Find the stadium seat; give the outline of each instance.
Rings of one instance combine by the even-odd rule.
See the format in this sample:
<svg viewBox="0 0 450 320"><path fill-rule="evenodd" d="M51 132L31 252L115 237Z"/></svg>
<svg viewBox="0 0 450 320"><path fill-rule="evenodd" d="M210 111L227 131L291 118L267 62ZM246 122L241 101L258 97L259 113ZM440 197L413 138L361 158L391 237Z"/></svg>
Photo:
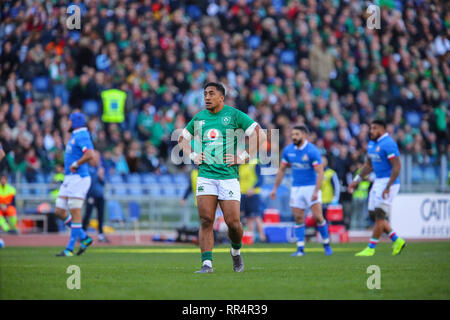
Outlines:
<svg viewBox="0 0 450 320"><path fill-rule="evenodd" d="M411 182L413 183L417 183L423 180L423 176L421 168L417 165L413 165L411 171Z"/></svg>
<svg viewBox="0 0 450 320"><path fill-rule="evenodd" d="M112 200L114 201L108 201L107 206L108 216L110 221L115 222L123 222L124 220L124 216L122 207L118 201Z"/></svg>
<svg viewBox="0 0 450 320"><path fill-rule="evenodd" d="M434 167L430 165L431 166L426 166L424 169L424 181L429 182L427 183L438 182L439 180L439 176L437 175Z"/></svg>
<svg viewBox="0 0 450 320"><path fill-rule="evenodd" d="M140 243L139 223L140 213L140 204L134 201L132 201L128 203L128 218L129 222L133 223L134 227L135 243Z"/></svg>
<svg viewBox="0 0 450 320"><path fill-rule="evenodd" d="M124 196L128 194L129 194L129 189L125 187L125 185L121 184L123 185L118 185L113 187L113 188L115 195Z"/></svg>
<svg viewBox="0 0 450 320"><path fill-rule="evenodd" d="M113 174L115 175L111 175L108 177L108 181L113 184L121 183L125 182L123 181L123 177L121 175Z"/></svg>
<svg viewBox="0 0 450 320"><path fill-rule="evenodd" d="M132 201L128 203L129 217L130 221L137 220L139 220L140 216L140 207L139 203L135 202L136 201Z"/></svg>
<svg viewBox="0 0 450 320"><path fill-rule="evenodd" d="M142 174L141 177L141 182L145 184L152 184L157 183L157 179L155 174Z"/></svg>
<svg viewBox="0 0 450 320"><path fill-rule="evenodd" d="M178 185L184 185L188 183L188 180L186 175L182 174L175 174L177 175L173 175L173 181Z"/></svg>
<svg viewBox="0 0 450 320"><path fill-rule="evenodd" d="M178 188L169 186L170 187L167 187L163 188L163 193L165 196L172 197L177 197L179 195Z"/></svg>
<svg viewBox="0 0 450 320"><path fill-rule="evenodd" d="M283 50L280 57L281 62L285 64L294 65L296 59L295 52L291 50Z"/></svg>
<svg viewBox="0 0 450 320"><path fill-rule="evenodd" d="M45 76L39 76L41 77L36 77L34 78L32 83L35 90L39 92L48 92L49 90L49 78Z"/></svg>
<svg viewBox="0 0 450 320"><path fill-rule="evenodd" d="M144 194L143 189L143 185L142 187L134 186L127 189L128 190L128 194L138 196L142 196Z"/></svg>
<svg viewBox="0 0 450 320"><path fill-rule="evenodd" d="M257 35L253 35L249 37L248 41L250 48L255 49L256 49L260 46L261 42L261 37Z"/></svg>
<svg viewBox="0 0 450 320"><path fill-rule="evenodd" d="M163 193L161 189L158 185L155 185L150 188L149 189L149 194L152 196L159 196L163 195Z"/></svg>
<svg viewBox="0 0 450 320"><path fill-rule="evenodd" d="M100 108L99 103L95 100L83 100L82 105L82 109L85 114L89 116L96 115L98 115L100 110Z"/></svg>
<svg viewBox="0 0 450 320"><path fill-rule="evenodd" d="M172 175L159 175L161 176L157 176L157 179L159 183L166 184L170 184L174 183L174 179L173 179Z"/></svg>
<svg viewBox="0 0 450 320"><path fill-rule="evenodd" d="M123 228L124 226L125 220L123 210L121 204L117 201L113 200L111 200L107 202L107 207L109 222L114 225L117 225ZM121 238L122 244L124 240L123 235L123 234L121 234Z"/></svg>
<svg viewBox="0 0 450 320"><path fill-rule="evenodd" d="M127 183L134 184L141 184L141 178L139 174L135 173L127 175Z"/></svg>

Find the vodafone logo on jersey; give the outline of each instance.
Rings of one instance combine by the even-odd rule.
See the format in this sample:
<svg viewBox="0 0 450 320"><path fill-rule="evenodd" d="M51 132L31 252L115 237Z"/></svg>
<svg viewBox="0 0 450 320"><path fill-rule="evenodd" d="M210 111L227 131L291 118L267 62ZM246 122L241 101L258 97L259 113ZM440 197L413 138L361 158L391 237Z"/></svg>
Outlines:
<svg viewBox="0 0 450 320"><path fill-rule="evenodd" d="M213 128L214 129L210 129L207 133L207 135L208 139L213 141L218 139L218 138L220 134L218 130Z"/></svg>

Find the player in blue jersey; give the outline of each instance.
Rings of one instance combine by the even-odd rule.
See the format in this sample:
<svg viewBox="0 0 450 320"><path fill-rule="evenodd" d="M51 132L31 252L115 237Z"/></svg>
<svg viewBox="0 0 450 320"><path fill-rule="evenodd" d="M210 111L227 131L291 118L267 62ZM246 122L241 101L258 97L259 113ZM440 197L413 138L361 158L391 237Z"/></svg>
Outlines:
<svg viewBox="0 0 450 320"><path fill-rule="evenodd" d="M270 195L273 200L276 196L276 191L280 184L284 176L287 167L291 167L293 178L290 199L290 203L296 224L295 228L295 232L297 240L297 251L291 256L304 256L304 247L305 231L304 214L306 208L310 208L317 225L322 238L325 255L332 255L332 250L329 243L328 228L326 221L323 216L321 201L321 188L324 172L320 153L316 146L307 141L308 129L305 125L294 126L291 134L293 142L284 148L281 163L276 176L274 187Z"/></svg>
<svg viewBox="0 0 450 320"><path fill-rule="evenodd" d="M393 250L392 255L398 255L406 245L405 241L394 232L387 221L393 199L398 194L400 187L399 175L401 166L398 147L395 141L389 135L386 131L386 124L380 120L374 120L370 126L370 141L367 148L368 156L364 165L361 169L360 174L355 177L353 181L349 186L349 192L352 193L355 189L360 181L366 177L372 170L375 174L376 178L369 194L369 201L368 208L371 219L375 221L372 237L367 247L355 256L373 256L375 253L375 248L383 231L388 234L393 243Z"/></svg>
<svg viewBox="0 0 450 320"><path fill-rule="evenodd" d="M73 256L73 252L76 241L80 239L80 247L77 255L82 254L93 241L91 237L87 236L82 227L82 218L81 211L85 197L90 187L91 179L88 168L88 163L94 159L95 154L89 132L87 131L85 116L81 113L75 112L70 115L69 123L72 134L66 146L64 162L65 172L65 178L59 190L58 197L56 200L56 208L55 213L61 219L71 228L71 233L69 241L66 247L58 256Z"/></svg>

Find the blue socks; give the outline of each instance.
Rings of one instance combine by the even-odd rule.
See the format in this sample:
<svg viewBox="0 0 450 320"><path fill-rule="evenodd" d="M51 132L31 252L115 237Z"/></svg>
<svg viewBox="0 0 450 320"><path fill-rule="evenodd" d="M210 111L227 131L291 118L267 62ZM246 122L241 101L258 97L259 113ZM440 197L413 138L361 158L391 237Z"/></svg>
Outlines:
<svg viewBox="0 0 450 320"><path fill-rule="evenodd" d="M67 249L73 252L76 241L77 241L79 237L81 241L87 238L87 236L85 232L82 228L81 223L72 223L71 228L71 233L69 241L66 247L66 249Z"/></svg>
<svg viewBox="0 0 450 320"><path fill-rule="evenodd" d="M392 229L391 231L388 235L392 242L395 242L398 238L398 237L394 231Z"/></svg>
<svg viewBox="0 0 450 320"><path fill-rule="evenodd" d="M301 224L296 224L295 227L295 235L297 239L297 250L299 251L303 251L304 249L305 230L305 224L303 223Z"/></svg>
<svg viewBox="0 0 450 320"><path fill-rule="evenodd" d="M81 229L81 223L79 228L77 225L79 225L74 223L73 223L71 227L71 233L69 241L66 247L66 249L71 251L73 252L75 244L78 238L79 233L79 229Z"/></svg>
<svg viewBox="0 0 450 320"><path fill-rule="evenodd" d="M379 239L375 238L372 237L369 242L368 247L374 249L379 241Z"/></svg>
<svg viewBox="0 0 450 320"><path fill-rule="evenodd" d="M325 218L320 225L319 223L317 226L317 228L321 236L323 243L324 246L328 246L330 242L328 232L328 228Z"/></svg>

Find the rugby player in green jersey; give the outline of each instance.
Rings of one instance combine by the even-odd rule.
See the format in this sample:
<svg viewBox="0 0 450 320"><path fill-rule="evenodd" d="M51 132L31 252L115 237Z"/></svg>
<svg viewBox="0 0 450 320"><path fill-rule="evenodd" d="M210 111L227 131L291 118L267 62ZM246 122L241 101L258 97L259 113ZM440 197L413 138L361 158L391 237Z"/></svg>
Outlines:
<svg viewBox="0 0 450 320"><path fill-rule="evenodd" d="M240 219L240 185L238 179L238 165L247 162L257 155L259 148L265 144L266 136L261 127L246 114L230 106L224 104L225 94L225 87L219 83L210 82L204 86L204 98L206 109L197 113L184 129L178 141L184 151L199 167L196 194L200 221L199 242L203 266L197 273L213 273L212 260L212 250L214 245L213 226L217 204L221 207L228 229L228 233L231 243L231 254L233 262L233 271L243 273L244 265L240 251L242 244L243 229ZM244 135L249 137L248 148L239 147L244 140ZM194 149L190 144L194 138Z"/></svg>

